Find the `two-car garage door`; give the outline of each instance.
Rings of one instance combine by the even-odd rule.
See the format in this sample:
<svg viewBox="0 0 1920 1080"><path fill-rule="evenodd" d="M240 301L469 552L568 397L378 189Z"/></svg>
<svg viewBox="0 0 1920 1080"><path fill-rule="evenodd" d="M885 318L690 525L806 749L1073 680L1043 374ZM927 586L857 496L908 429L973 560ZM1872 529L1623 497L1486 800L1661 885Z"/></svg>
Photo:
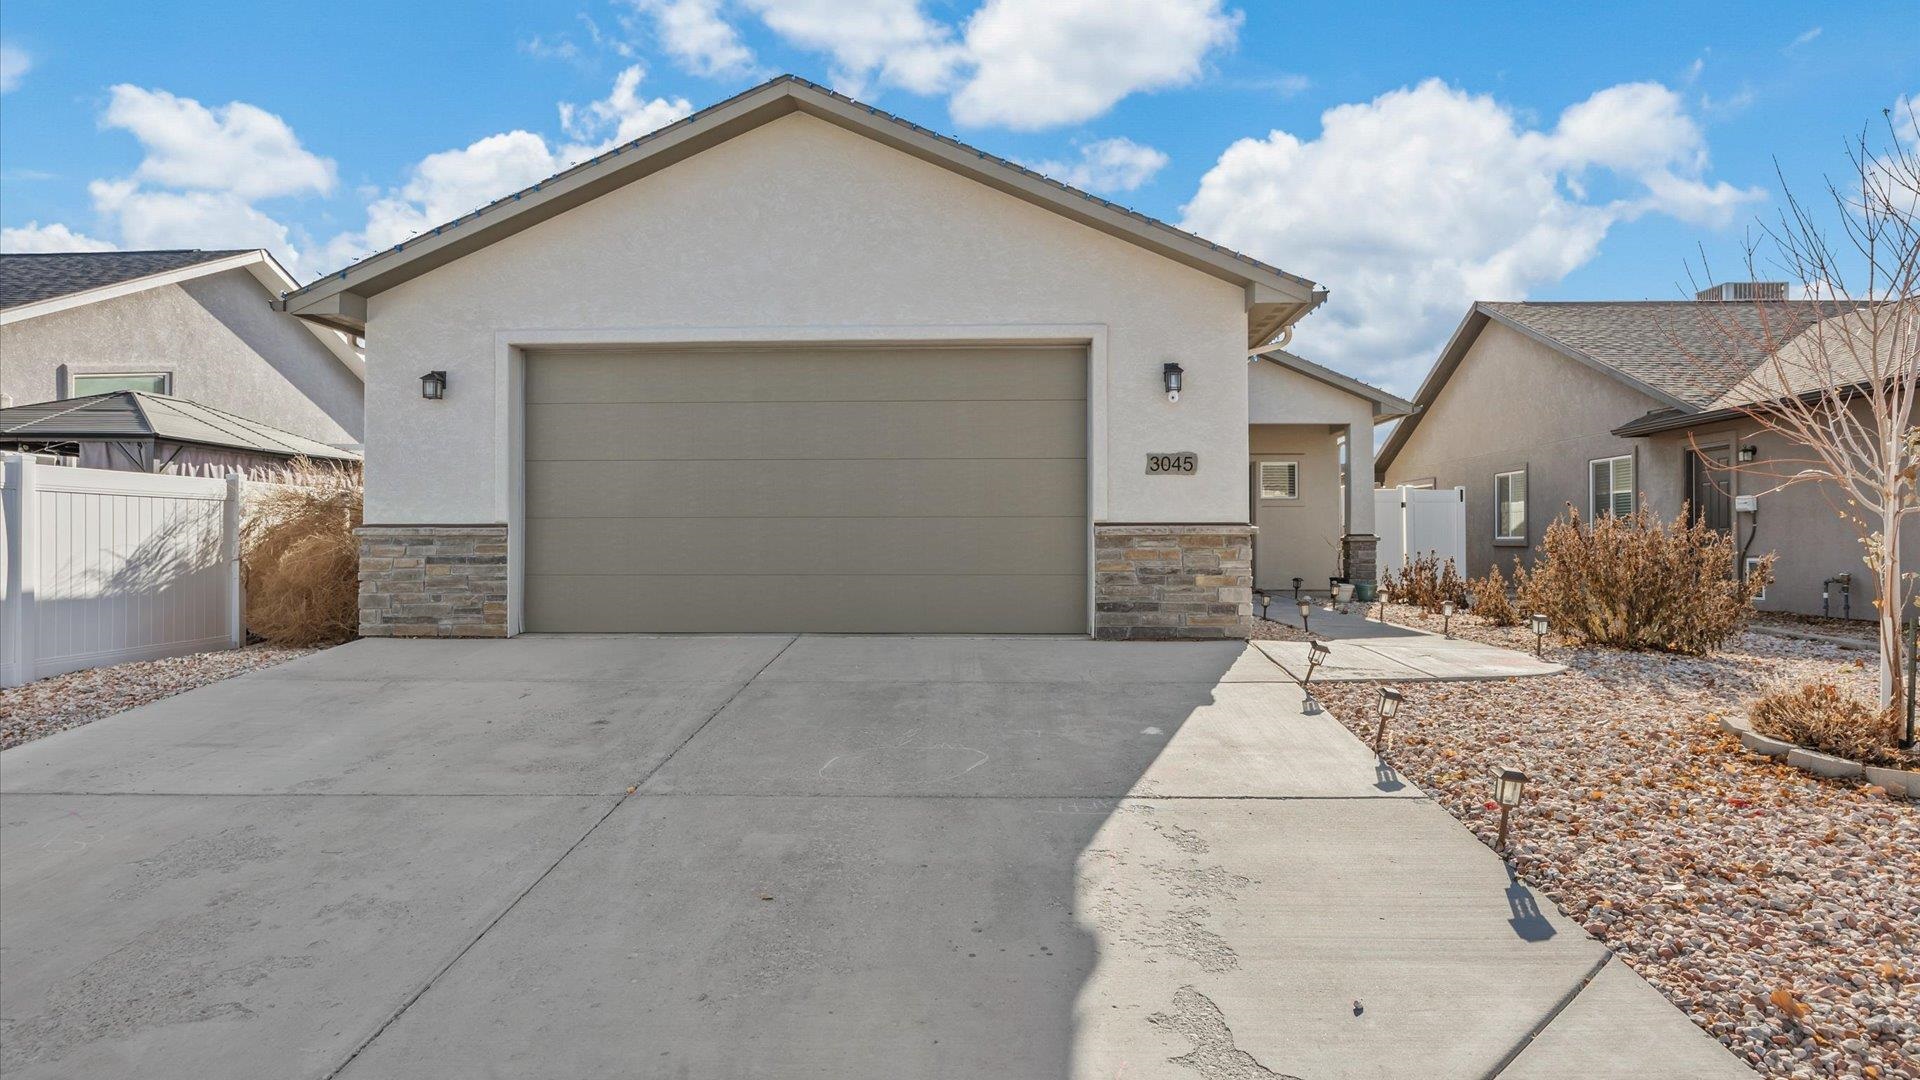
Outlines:
<svg viewBox="0 0 1920 1080"><path fill-rule="evenodd" d="M525 630L552 632L1084 633L1087 629L1086 354L1083 347L808 347L553 350L530 353L526 372Z"/></svg>

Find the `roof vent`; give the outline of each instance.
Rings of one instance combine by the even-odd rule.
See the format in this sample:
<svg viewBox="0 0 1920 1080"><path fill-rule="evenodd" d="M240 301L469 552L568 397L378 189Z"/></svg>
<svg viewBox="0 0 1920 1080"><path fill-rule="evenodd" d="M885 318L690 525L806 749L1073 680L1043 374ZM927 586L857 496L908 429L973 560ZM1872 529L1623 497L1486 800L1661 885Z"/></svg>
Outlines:
<svg viewBox="0 0 1920 1080"><path fill-rule="evenodd" d="M1783 301L1788 299L1788 285L1784 282L1728 282L1711 286L1696 293L1696 301L1750 302L1759 301Z"/></svg>

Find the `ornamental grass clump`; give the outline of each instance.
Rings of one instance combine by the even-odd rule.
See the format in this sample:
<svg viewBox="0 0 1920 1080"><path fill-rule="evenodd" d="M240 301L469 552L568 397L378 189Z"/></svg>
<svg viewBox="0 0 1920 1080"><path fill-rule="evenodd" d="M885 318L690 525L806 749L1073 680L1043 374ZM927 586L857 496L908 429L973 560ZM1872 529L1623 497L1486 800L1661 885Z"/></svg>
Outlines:
<svg viewBox="0 0 1920 1080"><path fill-rule="evenodd" d="M1521 614L1509 598L1509 585L1496 564L1485 577L1469 580L1468 585L1472 613L1494 626L1507 627L1517 625L1521 622Z"/></svg>
<svg viewBox="0 0 1920 1080"><path fill-rule="evenodd" d="M1869 764L1912 767L1914 761L1896 748L1900 714L1898 709L1881 710L1827 682L1811 682L1796 686L1788 685L1773 687L1748 705L1749 717L1755 731L1772 738Z"/></svg>
<svg viewBox="0 0 1920 1080"><path fill-rule="evenodd" d="M334 644L356 636L358 619L358 555L354 531L362 522L362 486L357 473L297 461L276 483L249 485L248 516L242 528L241 541L248 631L278 645L299 646Z"/></svg>
<svg viewBox="0 0 1920 1080"><path fill-rule="evenodd" d="M1745 626L1755 597L1771 579L1772 555L1760 559L1744 580L1736 573L1736 551L1732 537L1695 520L1684 503L1678 516L1666 522L1643 506L1630 515L1605 515L1584 524L1574 509L1548 526L1521 592L1521 608L1548 617L1555 632L1594 644L1701 656L1728 640Z"/></svg>
<svg viewBox="0 0 1920 1080"><path fill-rule="evenodd" d="M1451 557L1442 564L1436 553L1430 552L1410 559L1397 573L1390 575L1383 586L1388 602L1418 607L1430 614L1440 614L1444 601L1451 600L1463 606L1468 597L1468 590Z"/></svg>

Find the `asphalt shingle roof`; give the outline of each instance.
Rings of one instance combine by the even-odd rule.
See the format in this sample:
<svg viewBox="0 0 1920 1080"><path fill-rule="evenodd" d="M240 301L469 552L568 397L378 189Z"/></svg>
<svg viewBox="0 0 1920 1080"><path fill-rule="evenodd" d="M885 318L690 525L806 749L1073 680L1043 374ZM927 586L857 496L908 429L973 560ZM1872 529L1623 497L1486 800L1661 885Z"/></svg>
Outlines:
<svg viewBox="0 0 1920 1080"><path fill-rule="evenodd" d="M45 253L13 253L0 255L0 309L50 299L242 254L251 249L208 250L170 250Z"/></svg>
<svg viewBox="0 0 1920 1080"><path fill-rule="evenodd" d="M1479 308L1697 409L1709 407L1746 379L1761 362L1825 315L1837 313L1836 305L1814 301L1742 302L1642 301L1634 302L1482 302Z"/></svg>
<svg viewBox="0 0 1920 1080"><path fill-rule="evenodd" d="M320 460L359 460L359 455L183 398L133 391L118 392L30 404L0 410L0 438L20 439L117 438L154 438Z"/></svg>

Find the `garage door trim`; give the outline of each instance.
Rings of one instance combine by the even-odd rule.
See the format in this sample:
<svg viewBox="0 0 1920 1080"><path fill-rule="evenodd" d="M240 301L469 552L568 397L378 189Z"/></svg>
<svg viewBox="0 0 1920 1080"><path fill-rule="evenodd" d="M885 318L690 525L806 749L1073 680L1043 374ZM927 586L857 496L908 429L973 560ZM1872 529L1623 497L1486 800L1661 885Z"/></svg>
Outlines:
<svg viewBox="0 0 1920 1080"><path fill-rule="evenodd" d="M517 635L523 630L527 533L525 510L525 387L528 350L569 346L736 346L745 348L786 345L915 347L1071 345L1086 349L1086 417L1087 525L1086 534L1085 631L1091 635L1093 624L1093 524L1107 517L1106 443L1107 329L1104 324L970 324L921 326L855 326L681 327L507 330L495 333L494 413L496 430L495 493L496 512L508 525L508 578L507 634ZM449 387L448 397L457 401L458 389Z"/></svg>

